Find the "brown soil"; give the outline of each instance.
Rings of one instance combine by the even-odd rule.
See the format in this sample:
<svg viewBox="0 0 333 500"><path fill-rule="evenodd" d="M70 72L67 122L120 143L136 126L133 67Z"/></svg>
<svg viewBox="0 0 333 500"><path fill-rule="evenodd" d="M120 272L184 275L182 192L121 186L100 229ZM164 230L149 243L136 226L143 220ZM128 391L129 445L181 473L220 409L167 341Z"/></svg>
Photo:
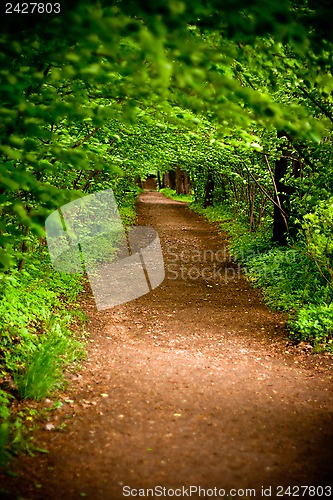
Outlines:
<svg viewBox="0 0 333 500"><path fill-rule="evenodd" d="M89 356L80 372L69 376L70 382L65 393L60 395L63 407L52 412L36 433L36 443L50 452L33 457L21 456L11 464L11 471L18 473L17 477L2 476L3 498L46 499L123 499L123 487L144 488L159 486L170 488L197 486L229 490L255 488L257 498L262 498L261 486L272 487L271 498L278 498L278 485L295 487L302 485L333 485L333 434L332 359L322 354L312 354L307 345L293 346L286 338L284 317L267 309L259 292L255 291L228 258L222 259L227 240L216 228L182 204L167 199L160 194L152 192L141 195L138 207L140 224L155 227L159 233L165 257L166 277L161 286L134 301L97 313L88 290L83 303L89 315ZM232 498L253 498L253 493L239 491ZM215 262L211 261L211 250L215 253ZM320 498L320 490L310 497ZM221 493L214 498L228 498ZM199 493L192 493L192 498L199 498Z"/></svg>

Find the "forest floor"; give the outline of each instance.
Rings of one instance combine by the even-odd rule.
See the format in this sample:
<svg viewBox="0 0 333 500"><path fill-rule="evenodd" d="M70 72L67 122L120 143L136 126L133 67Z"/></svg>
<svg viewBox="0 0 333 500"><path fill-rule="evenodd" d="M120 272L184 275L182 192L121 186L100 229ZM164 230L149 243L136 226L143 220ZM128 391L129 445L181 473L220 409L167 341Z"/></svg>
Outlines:
<svg viewBox="0 0 333 500"><path fill-rule="evenodd" d="M154 227L158 232L164 253L166 278L158 288L134 301L97 313L90 291L86 291L82 303L89 316L87 330L91 333L87 358L80 372L67 375L70 383L60 397L62 407L50 413L49 422L43 422L35 434L35 444L48 450L47 454L37 453L35 457L21 456L10 464L11 473L0 478L3 498L46 499L77 499L83 497L99 500L123 499L129 490L125 486L135 489L159 486L171 489L194 486L222 490L214 498L226 498L231 489L232 498L254 498L254 492L240 490L255 489L255 498L262 498L261 489L272 487L271 498L279 498L277 486L297 488L302 485L324 486L333 485L333 419L332 358L324 354L313 354L307 345L294 346L287 340L284 315L270 312L263 302L261 294L255 290L225 254L228 236L218 233L218 228L187 208L186 204L173 201L156 192L147 192L140 196L138 204L139 224ZM203 489L200 496L192 490L192 498L203 498ZM52 405L54 401L47 400L43 405ZM312 498L321 497L318 491Z"/></svg>

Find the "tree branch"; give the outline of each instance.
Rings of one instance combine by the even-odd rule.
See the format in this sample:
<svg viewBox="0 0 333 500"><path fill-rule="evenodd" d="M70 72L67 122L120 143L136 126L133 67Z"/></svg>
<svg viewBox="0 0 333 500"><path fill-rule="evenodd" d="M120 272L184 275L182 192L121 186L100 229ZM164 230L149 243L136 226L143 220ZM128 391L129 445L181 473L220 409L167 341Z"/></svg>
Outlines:
<svg viewBox="0 0 333 500"><path fill-rule="evenodd" d="M251 171L249 169L244 161L237 155L236 154L237 159L238 157L244 165L248 173L254 181L263 194L275 205L279 208L284 219L288 216L282 208L263 187L253 175ZM286 227L288 227L287 224Z"/></svg>
<svg viewBox="0 0 333 500"><path fill-rule="evenodd" d="M83 139L81 141L77 141L74 145L71 146L71 149L74 149L78 147L91 138L100 128L101 127L94 127L96 128Z"/></svg>
<svg viewBox="0 0 333 500"><path fill-rule="evenodd" d="M277 206L278 206L285 224L287 231L288 229L288 222L285 211L283 210L278 191L277 187L271 167L266 154L265 156L264 154L265 161L267 165L270 175L274 188L276 198L277 202Z"/></svg>
<svg viewBox="0 0 333 500"><path fill-rule="evenodd" d="M322 104L317 101L310 94L305 88L298 86L298 87L304 94L304 95L308 97L314 105L318 107L327 118L333 123L333 117Z"/></svg>

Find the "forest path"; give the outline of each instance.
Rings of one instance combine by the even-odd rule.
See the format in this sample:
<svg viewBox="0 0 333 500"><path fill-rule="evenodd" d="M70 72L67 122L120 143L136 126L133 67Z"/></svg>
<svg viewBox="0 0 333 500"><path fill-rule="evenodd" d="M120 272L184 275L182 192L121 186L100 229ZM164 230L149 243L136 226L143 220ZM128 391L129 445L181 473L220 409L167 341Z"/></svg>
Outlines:
<svg viewBox="0 0 333 500"><path fill-rule="evenodd" d="M37 443L49 450L49 454L23 458L11 467L19 473L19 477L5 480L13 498L15 493L26 499L75 499L83 497L99 500L122 499L124 485L133 488L198 486L225 490L255 488L257 498L261 498L261 486L273 487L271 498L276 498L276 486L333 485L333 400L329 363L323 355L307 355L299 349L287 346L282 336L284 324L282 315L270 312L263 304L260 293L254 291L225 253L226 238L215 227L180 203L167 199L158 192L141 194L138 206L140 224L157 228L165 257L166 277L163 283L150 293L133 301L106 311L97 312L91 299L84 300L90 317L87 329L91 334L89 357L81 372L71 377L71 383L61 398L63 405L51 418L54 429L48 431L43 428L37 432ZM253 498L253 493L239 491L235 498ZM214 498L223 498L222 492Z"/></svg>

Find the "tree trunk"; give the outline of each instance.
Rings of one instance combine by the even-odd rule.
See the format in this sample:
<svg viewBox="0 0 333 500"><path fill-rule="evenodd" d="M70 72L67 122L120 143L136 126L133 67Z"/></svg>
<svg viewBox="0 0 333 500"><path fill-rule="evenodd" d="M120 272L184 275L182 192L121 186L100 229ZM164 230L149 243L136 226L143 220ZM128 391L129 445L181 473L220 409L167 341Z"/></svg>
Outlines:
<svg viewBox="0 0 333 500"><path fill-rule="evenodd" d="M290 188L285 185L282 180L287 172L288 164L288 151L283 150L282 155L275 163L274 180L275 186L274 201L275 199L273 219L273 241L277 242L280 245L285 246L287 242L288 224L290 212L289 207L289 199L291 192ZM285 131L278 131L277 136L279 138L286 137Z"/></svg>
<svg viewBox="0 0 333 500"><path fill-rule="evenodd" d="M209 172L206 185L205 188L204 207L212 206L213 204L213 196L214 188L215 186L213 177L211 172Z"/></svg>
<svg viewBox="0 0 333 500"><path fill-rule="evenodd" d="M177 194L190 194L191 191L190 182L189 176L187 174L184 170L181 170L179 166L177 166L176 171L176 190Z"/></svg>
<svg viewBox="0 0 333 500"><path fill-rule="evenodd" d="M283 179L287 172L288 166L288 156L290 156L290 151L285 150L282 154L282 157L276 161L275 166L274 179L277 192L274 197L276 204L274 204L273 231L273 241L274 241L281 245L287 245L287 237L289 233L292 237L293 230L289 228L290 208L290 197L296 191L293 187L285 185L282 179ZM291 171L295 179L296 178L302 176L302 162L297 159L292 159ZM288 137L289 142L292 144L292 139L283 131L278 133L278 137Z"/></svg>
<svg viewBox="0 0 333 500"><path fill-rule="evenodd" d="M287 242L288 223L289 215L289 197L287 193L287 188L282 180L286 173L288 164L287 158L281 158L276 161L275 166L274 178L277 191L274 195L275 205L274 203L273 226L273 241L277 242L280 245L285 246Z"/></svg>
<svg viewBox="0 0 333 500"><path fill-rule="evenodd" d="M164 176L161 177L161 175L159 171L157 171L157 180L159 189L161 189L165 187L164 184Z"/></svg>
<svg viewBox="0 0 333 500"><path fill-rule="evenodd" d="M136 185L140 187L141 189L143 188L143 184L140 176L139 175L135 177L135 181Z"/></svg>
<svg viewBox="0 0 333 500"><path fill-rule="evenodd" d="M164 173L164 183L165 187L175 190L176 188L176 175L175 171L169 171Z"/></svg>

